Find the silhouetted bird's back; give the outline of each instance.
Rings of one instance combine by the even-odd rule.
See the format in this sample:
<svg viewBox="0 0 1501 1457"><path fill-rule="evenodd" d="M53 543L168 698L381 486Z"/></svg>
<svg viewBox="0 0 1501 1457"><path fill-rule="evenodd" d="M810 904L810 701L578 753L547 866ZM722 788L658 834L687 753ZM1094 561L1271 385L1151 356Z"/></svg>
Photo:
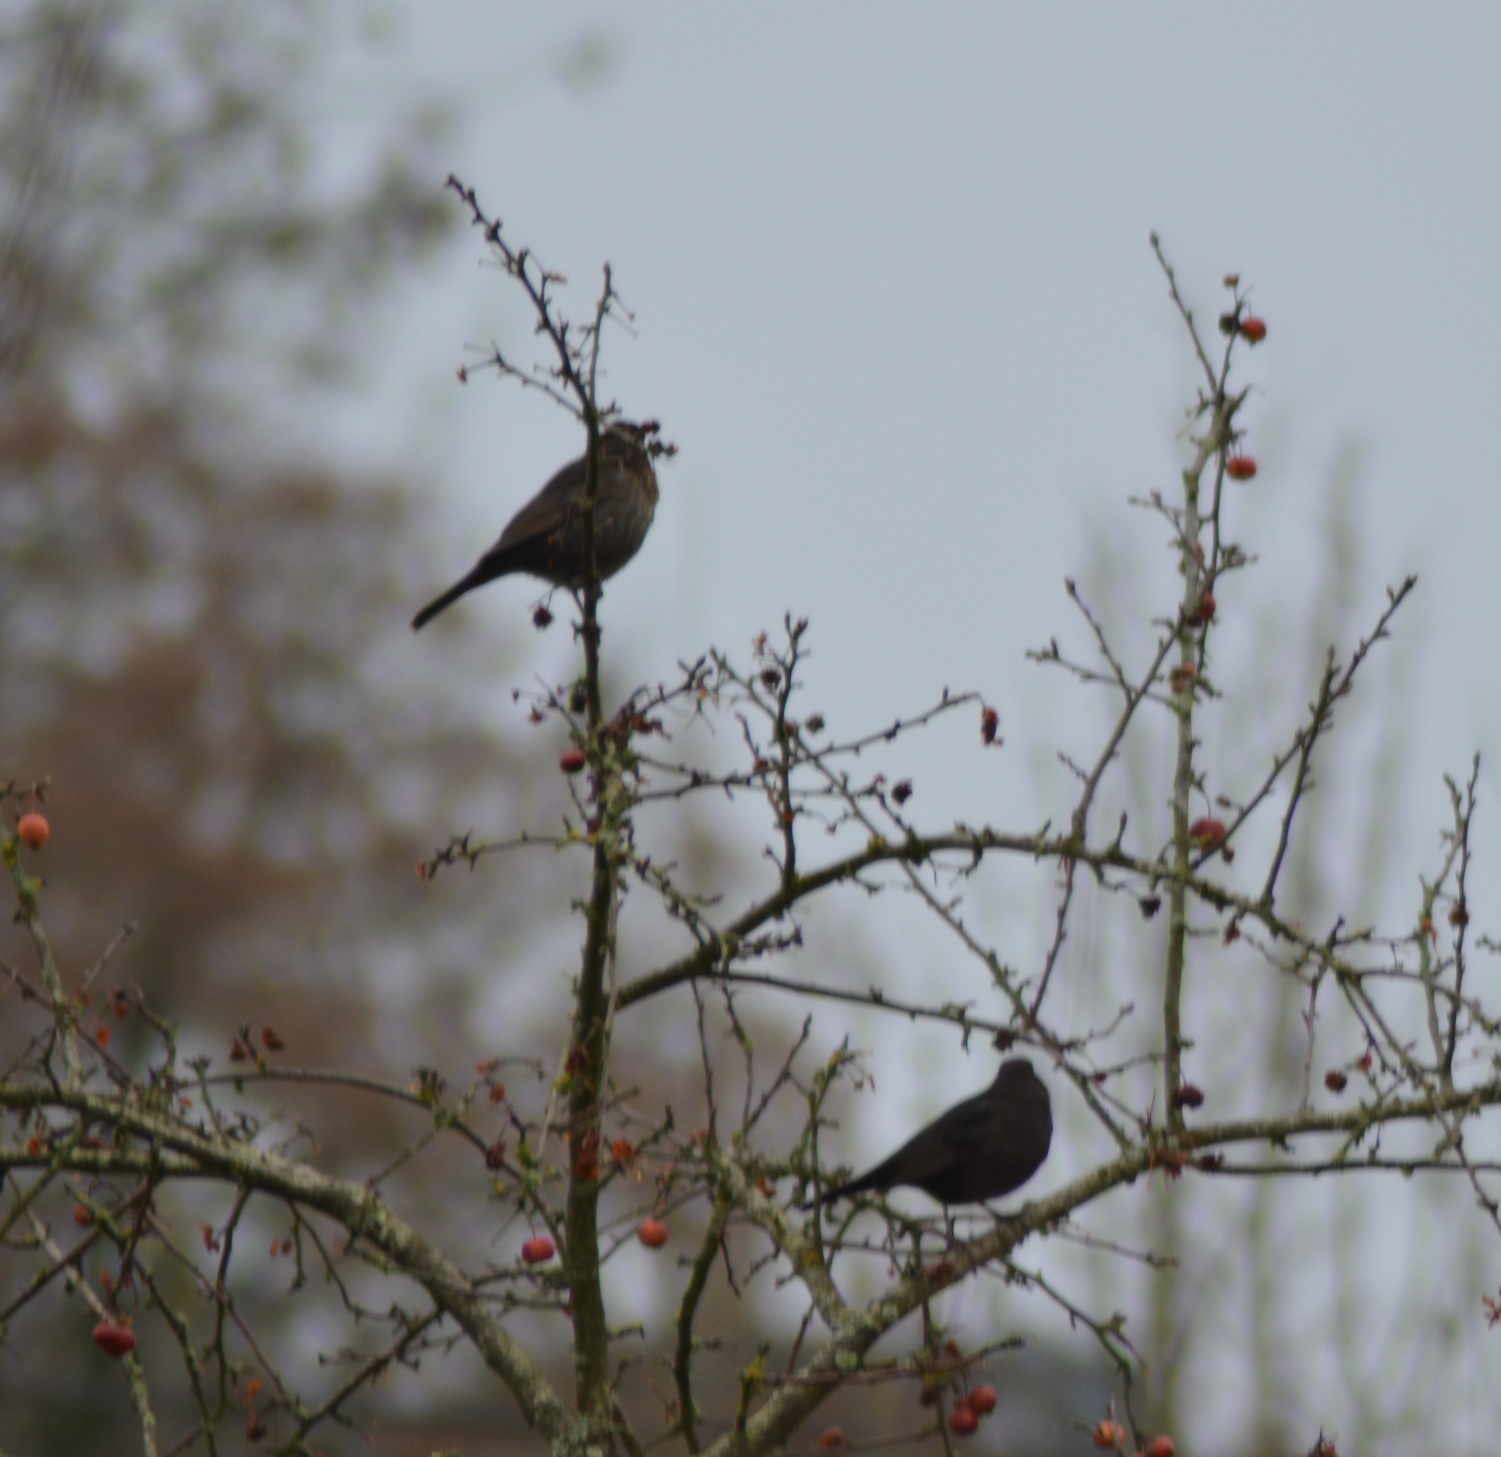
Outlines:
<svg viewBox="0 0 1501 1457"><path fill-rule="evenodd" d="M513 517L500 536L469 573L426 606L412 620L415 631L471 590L507 574L524 573L564 587L582 587L586 574L583 552L582 506L586 484L586 456L563 466ZM634 427L622 423L610 427L599 436L598 477L594 507L594 556L601 582L618 572L639 550L651 525L659 493L650 453L640 440L654 426Z"/></svg>
<svg viewBox="0 0 1501 1457"><path fill-rule="evenodd" d="M1050 1096L1028 1061L1018 1058L1004 1062L988 1089L948 1109L884 1161L856 1179L825 1192L816 1203L823 1204L851 1194L905 1185L919 1188L945 1205L982 1202L1002 1197L1023 1185L1041 1166L1049 1150L1052 1131Z"/></svg>

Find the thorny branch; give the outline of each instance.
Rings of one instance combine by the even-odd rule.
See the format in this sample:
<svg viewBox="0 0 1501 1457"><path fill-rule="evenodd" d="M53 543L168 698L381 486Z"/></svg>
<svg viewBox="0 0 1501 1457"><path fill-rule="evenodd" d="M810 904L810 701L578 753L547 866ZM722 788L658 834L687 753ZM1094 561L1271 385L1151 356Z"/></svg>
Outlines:
<svg viewBox="0 0 1501 1457"><path fill-rule="evenodd" d="M615 411L597 396L605 323L629 324L607 266L588 324L575 331L556 306L560 278L507 240L468 187L449 179L498 262L530 300L549 361L527 370L493 349L484 364L569 408L586 430L585 582L577 596L581 679L538 690L531 709L583 748L588 769L557 832L451 837L425 869L547 848L580 884L581 943L567 1046L527 1062L556 1068L539 1118L494 1092L493 1068L453 1096L440 1069L421 1069L414 1085L343 1070L281 1067L240 1028L229 1068L181 1058L170 1020L133 989L113 993L150 1031L153 1061L129 1064L85 1030L85 993L106 994L107 955L72 986L45 933L41 881L28 874L14 833L2 845L36 968L2 967L8 993L35 1026L0 1085L14 1128L0 1136L0 1252L31 1264L0 1322L69 1281L99 1310L160 1316L180 1354L197 1415L173 1451L213 1437L251 1369L271 1384L260 1405L286 1418L279 1449L292 1454L394 1365L460 1342L472 1347L554 1451L637 1452L669 1438L692 1454L745 1457L780 1449L837 1386L855 1380L930 1380L943 1295L987 1269L1041 1294L1107 1350L1129 1402L1140 1359L1119 1318L1091 1313L1045 1270L1014 1263L1020 1245L1052 1235L1105 1195L1139 1180L1461 1172L1500 1233L1494 1160L1469 1159L1464 1134L1501 1101L1501 1079L1456 1076L1494 1060L1501 1022L1468 975L1470 846L1479 772L1449 787L1451 821L1413 927L1398 934L1293 924L1275 894L1335 711L1415 585L1404 580L1343 664L1332 648L1311 704L1226 826L1194 831L1195 797L1207 795L1196 710L1211 694L1215 584L1252 560L1225 537L1226 475L1247 393L1229 388L1245 298L1234 284L1226 347L1215 362L1155 241L1154 247L1203 376L1176 498L1143 502L1167 524L1177 599L1139 658L1117 650L1102 615L1069 583L1102 667L1050 647L1032 657L1111 690L1112 718L1056 820L1034 831L919 822L900 760L912 736L979 709L982 753L998 747L996 714L974 693L950 693L880 728L835 736L802 702L810 666L806 620L756 638L748 670L714 650L608 712L601 690L600 584L591 563L599 435ZM1036 1048L1109 1138L1112 1156L1018 1211L912 1218L866 1198L828 1224L791 1204L827 1170L829 1110L862 1065L845 1040L824 1055L811 1013L770 1057L746 997L852 1004ZM1186 1094L1184 1004L1195 945L1237 941L1306 996L1304 1097L1292 1111L1208 1122ZM947 1003L894 986L845 987L774 964L805 941L804 908L835 887L903 891L947 932L976 970L976 999ZM603 1274L642 1214L703 1217L659 1359L668 1374L658 1434L629 1406L636 1354L611 1367L612 1327ZM322 1396L307 1396L237 1303L232 1286L270 1207L278 1212L274 1257L291 1262L293 1288L319 1283L350 1326L379 1322L383 1338ZM1063 960L1080 890L1093 884L1153 917L1168 902L1159 1020L1137 1012L1136 997L1102 1014L1060 1010ZM269 1085L340 1087L421 1122L399 1155L345 1179L323 1171L298 1130L284 1141L254 1100ZM537 1261L453 1251L395 1211L400 1187L437 1145L462 1149L503 1221L547 1232ZM706 1123L680 1131L671 1109L649 1117L614 1083L611 1037L618 1023L677 1015L673 995L693 1003ZM655 848L657 828L719 799L756 805L769 826L754 884L700 892ZM755 1282L797 1289L804 1308L778 1376L762 1350L737 1368L730 1405L710 1411L703 1395L717 1342L704 1328L719 1279L737 1302ZM999 859L1050 866L1057 888L1046 952L1026 966L977 931L965 897L982 866ZM1168 843L1144 844L1123 815L1107 839L1091 823L1128 736L1154 714L1174 733ZM621 897L633 890L659 908L682 948L671 960L618 979ZM1332 988L1367 1047L1325 1077L1333 1098L1355 1083L1347 1104L1316 1106L1310 1096L1321 1005ZM1240 889L1229 872L1236 834L1284 783L1289 797L1260 889ZM219 1187L231 1206L194 1249L167 1207L185 1185ZM572 1395L512 1324L519 1315L567 1323L573 1364ZM844 1294L848 1265L875 1255L891 1273L869 1300ZM917 1312L914 1356L872 1358L872 1347ZM1392 1155L1381 1136L1401 1124L1433 1131L1423 1155ZM88 1230L65 1251L50 1227L78 1209ZM1127 1073L1161 1074L1162 1102L1133 1095ZM872 1209L884 1216L884 1239L856 1238L850 1227ZM151 1409L138 1362L128 1368L150 1446ZM366 1292L372 1279L399 1291L383 1309ZM1135 1258L1084 1231L1103 1253Z"/></svg>

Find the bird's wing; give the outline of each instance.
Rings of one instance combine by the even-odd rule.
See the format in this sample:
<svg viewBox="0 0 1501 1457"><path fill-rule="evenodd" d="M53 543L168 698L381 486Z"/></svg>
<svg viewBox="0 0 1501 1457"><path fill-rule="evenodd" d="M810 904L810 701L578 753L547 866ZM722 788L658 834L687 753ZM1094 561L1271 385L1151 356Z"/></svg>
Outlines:
<svg viewBox="0 0 1501 1457"><path fill-rule="evenodd" d="M521 507L508 523L499 538L486 555L492 558L518 543L547 535L563 525L567 517L568 497L583 484L583 461L574 461L559 469L537 494Z"/></svg>
<svg viewBox="0 0 1501 1457"><path fill-rule="evenodd" d="M917 1186L949 1171L957 1161L970 1158L982 1140L989 1125L990 1111L980 1098L972 1098L952 1107L922 1129L860 1181L868 1187L888 1187L898 1183Z"/></svg>

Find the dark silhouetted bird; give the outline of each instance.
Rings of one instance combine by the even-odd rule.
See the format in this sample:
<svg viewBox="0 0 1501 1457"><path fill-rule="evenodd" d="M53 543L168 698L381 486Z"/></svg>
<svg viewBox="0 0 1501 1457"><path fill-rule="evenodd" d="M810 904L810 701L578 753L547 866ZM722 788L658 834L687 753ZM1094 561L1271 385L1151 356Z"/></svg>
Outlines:
<svg viewBox="0 0 1501 1457"><path fill-rule="evenodd" d="M988 1089L948 1109L880 1164L862 1176L825 1192L815 1204L824 1204L848 1195L904 1185L917 1187L945 1205L983 1202L1004 1196L1023 1185L1043 1163L1051 1144L1052 1122L1049 1093L1027 1060L1018 1058L1004 1061Z"/></svg>
<svg viewBox="0 0 1501 1457"><path fill-rule="evenodd" d="M564 587L579 588L585 581L581 508L586 487L586 456L563 466L512 518L497 541L468 574L422 609L411 622L416 631L466 593L495 579L513 573L529 574ZM650 427L636 427L621 422L608 427L599 437L599 474L594 506L594 547L596 568L601 581L613 576L638 552L652 523L659 493L650 453L642 442Z"/></svg>

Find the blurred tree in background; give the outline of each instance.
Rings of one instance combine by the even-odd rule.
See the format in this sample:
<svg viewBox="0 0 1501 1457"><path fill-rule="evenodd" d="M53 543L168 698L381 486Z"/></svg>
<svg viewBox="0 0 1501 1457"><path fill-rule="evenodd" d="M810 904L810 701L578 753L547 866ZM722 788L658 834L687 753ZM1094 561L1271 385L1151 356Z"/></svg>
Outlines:
<svg viewBox="0 0 1501 1457"><path fill-rule="evenodd" d="M221 1050L236 1024L270 1015L306 1062L361 1066L386 1040L379 993L421 964L431 1021L461 1027L475 953L536 889L518 873L454 936L447 895L421 892L411 876L418 831L526 792L528 743L501 745L463 703L423 682L393 681L387 645L404 624L423 525L399 480L361 477L319 460L284 427L289 397L356 387L381 292L454 224L434 184L441 115L391 115L387 150L332 184L313 174L304 105L321 47L362 43L349 8L297 3L246 7L30 0L0 20L0 738L8 773L53 782L47 810L57 828L50 921L62 957L75 966L94 959L100 925L134 927L116 968L171 1014L186 1036ZM87 1369L61 1357L69 1338L50 1328L28 1362L0 1368L0 1392L27 1393L30 1418L51 1423L45 1445L102 1450L116 1434L88 1426L103 1397ZM323 1131L380 1146L381 1110L345 1102L318 1109ZM457 640L447 670L475 663L475 644ZM22 1029L12 1023L0 1041L12 1058Z"/></svg>

